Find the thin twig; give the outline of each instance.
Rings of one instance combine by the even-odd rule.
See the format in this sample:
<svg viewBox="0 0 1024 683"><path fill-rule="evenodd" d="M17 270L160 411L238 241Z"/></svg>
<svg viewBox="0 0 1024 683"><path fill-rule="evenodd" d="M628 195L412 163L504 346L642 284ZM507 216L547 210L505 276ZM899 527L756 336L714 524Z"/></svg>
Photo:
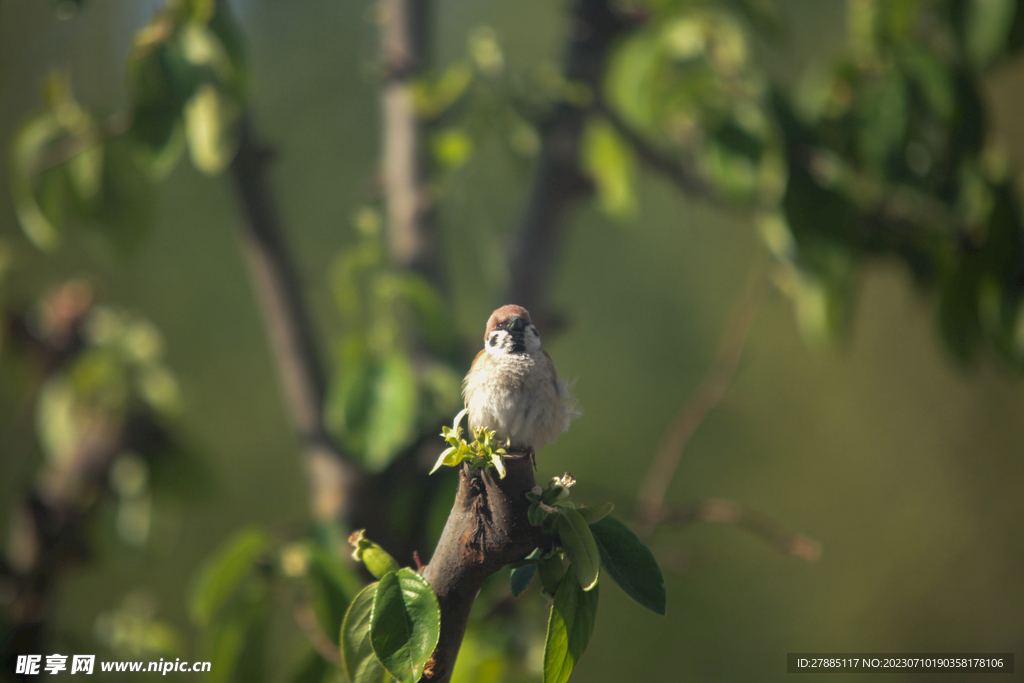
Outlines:
<svg viewBox="0 0 1024 683"><path fill-rule="evenodd" d="M324 632L312 606L307 602L302 602L294 607L294 619L307 638L312 647L327 661L336 666L342 667L343 663L338 648L330 637Z"/></svg>
<svg viewBox="0 0 1024 683"><path fill-rule="evenodd" d="M286 404L293 427L302 440L308 480L311 488L313 515L319 521L332 521L346 517L351 510L353 494L363 476L361 468L337 447L328 436L324 422L325 376L321 368L297 273L285 243L280 217L266 178L266 164L271 154L257 139L247 116L243 120L240 148L230 167L244 220L240 221L239 237L276 362Z"/></svg>
<svg viewBox="0 0 1024 683"><path fill-rule="evenodd" d="M750 533L783 553L801 558L810 562L818 560L821 554L821 544L810 536L792 533L774 520L736 501L717 498L706 498L689 504L662 511L659 522L663 524L677 525L681 526L696 522L705 522L725 524L738 527Z"/></svg>
<svg viewBox="0 0 1024 683"><path fill-rule="evenodd" d="M722 400L736 373L745 343L764 294L763 281L758 270L735 303L715 360L704 379L690 398L686 401L665 433L638 492L636 518L641 536L649 536L660 519L666 493L677 470L683 453L690 439L709 414Z"/></svg>
<svg viewBox="0 0 1024 683"><path fill-rule="evenodd" d="M830 187L849 196L861 209L861 232L880 235L906 235L914 233L924 238L948 239L955 235L955 218L947 205L933 196L904 184L887 184L838 161L834 154L812 146L800 145L791 147L789 159L810 173L822 187ZM709 203L719 210L746 217L755 204L725 197L685 159L664 152L646 138L602 99L595 106L629 145L640 161L648 168L666 178L683 194ZM843 177L842 188L834 187L836 180L827 178L840 172Z"/></svg>
<svg viewBox="0 0 1024 683"><path fill-rule="evenodd" d="M674 158L658 149L631 126L615 111L602 101L598 105L599 110L631 148L643 164L667 178L684 194L707 201L720 208L728 209L735 208L721 196L706 179L686 165L682 159Z"/></svg>
<svg viewBox="0 0 1024 683"><path fill-rule="evenodd" d="M127 133L131 126L132 116L126 112L117 112L98 125L87 127L58 141L44 150L35 158L29 171L31 175L37 175L68 162L95 146L105 144L111 140Z"/></svg>

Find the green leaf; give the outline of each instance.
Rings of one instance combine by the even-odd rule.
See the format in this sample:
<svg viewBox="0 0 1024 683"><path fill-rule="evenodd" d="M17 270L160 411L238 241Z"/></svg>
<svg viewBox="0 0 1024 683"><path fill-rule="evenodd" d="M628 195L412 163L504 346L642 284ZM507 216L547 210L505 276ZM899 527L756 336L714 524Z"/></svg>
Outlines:
<svg viewBox="0 0 1024 683"><path fill-rule="evenodd" d="M191 595L190 604L190 613L193 620L200 625L208 624L217 613L221 611L231 596L250 572L255 562L269 548L269 540L262 530L253 528L240 531L223 544L206 562L200 571Z"/></svg>
<svg viewBox="0 0 1024 683"><path fill-rule="evenodd" d="M560 478L554 477L542 493L542 502L550 506L563 501L567 501L570 496L569 488L562 484Z"/></svg>
<svg viewBox="0 0 1024 683"><path fill-rule="evenodd" d="M158 15L153 21L136 33L126 64L126 84L133 106L134 113L138 113L140 109L152 112L159 110L166 112L172 119L181 115L181 108L193 91L195 84L188 64L180 47L179 32L174 20Z"/></svg>
<svg viewBox="0 0 1024 683"><path fill-rule="evenodd" d="M104 148L99 145L91 145L68 161L66 167L71 189L73 190L76 198L82 205L89 206L95 201L102 188L104 164Z"/></svg>
<svg viewBox="0 0 1024 683"><path fill-rule="evenodd" d="M586 171L595 181L602 209L611 216L622 218L633 216L637 210L637 202L634 187L636 176L636 165L631 148L624 142L611 124L603 119L592 119L584 132L583 145L583 164Z"/></svg>
<svg viewBox="0 0 1024 683"><path fill-rule="evenodd" d="M17 130L11 143L11 187L15 209L27 237L41 249L48 250L57 245L62 221L67 208L85 217L95 210L102 194L104 170L104 151L99 142L100 134L92 118L77 102L67 78L54 75L46 80L44 90L48 109L26 122Z"/></svg>
<svg viewBox="0 0 1024 683"><path fill-rule="evenodd" d="M232 15L229 3L219 2L212 2L215 8L208 24L209 30L215 35L223 50L231 69L231 77L229 81L241 95L245 93L247 84L246 66L244 50L244 43L239 25Z"/></svg>
<svg viewBox="0 0 1024 683"><path fill-rule="evenodd" d="M438 641L440 624L440 614L438 601L432 589L425 579L407 568L395 573L386 574L379 583L370 617L370 639L374 653L390 674L403 683L414 683L421 677L424 664L429 660Z"/></svg>
<svg viewBox="0 0 1024 683"><path fill-rule="evenodd" d="M666 595L664 582L661 571L652 553L629 528L616 518L608 516L590 526L599 549L602 563L614 580L626 594L643 606L661 615L665 615Z"/></svg>
<svg viewBox="0 0 1024 683"><path fill-rule="evenodd" d="M42 250L51 250L58 244L65 213L84 219L123 253L133 246L149 221L149 183L140 173L133 159L135 146L123 139L113 138L100 145L102 135L91 116L76 103L68 83L54 76L47 82L51 109L31 119L19 129L12 143L12 192L18 217L27 236Z"/></svg>
<svg viewBox="0 0 1024 683"><path fill-rule="evenodd" d="M511 585L511 592L515 597L519 597L529 586L536 572L537 564L528 564L512 570L510 579Z"/></svg>
<svg viewBox="0 0 1024 683"><path fill-rule="evenodd" d="M148 106L135 108L129 135L134 143L134 153L139 165L146 169L152 180L161 180L167 177L177 164L185 148L184 124L179 111L160 106Z"/></svg>
<svg viewBox="0 0 1024 683"><path fill-rule="evenodd" d="M842 243L856 239L857 210L847 197L829 187L823 187L802 163L795 161L789 165L789 178L783 200L786 221L799 248L817 240L819 244L824 241ZM800 253L800 267L817 266L817 264L805 262L807 257ZM794 139L793 144L801 144L800 139Z"/></svg>
<svg viewBox="0 0 1024 683"><path fill-rule="evenodd" d="M491 462L492 464L498 472L501 479L504 479L506 475L506 470L503 459L502 455L497 453L493 453L491 457Z"/></svg>
<svg viewBox="0 0 1024 683"><path fill-rule="evenodd" d="M608 502L594 507L583 507L577 508L577 511L587 524L591 525L599 521L612 512L614 508L614 503Z"/></svg>
<svg viewBox="0 0 1024 683"><path fill-rule="evenodd" d="M45 381L40 390L37 402L35 418L38 442L49 462L56 463L67 460L81 439L81 426L76 417L76 393L73 383L67 376L59 374Z"/></svg>
<svg viewBox="0 0 1024 683"><path fill-rule="evenodd" d="M397 561L379 545L365 537L365 529L354 532L349 538L349 543L354 546L353 559L364 563L369 571L378 579L389 573L398 572L400 567Z"/></svg>
<svg viewBox="0 0 1024 683"><path fill-rule="evenodd" d="M600 554L592 532L582 516L574 509L559 507L560 515L557 522L557 532L562 545L571 563L572 568L584 591L588 591L595 587L598 581L600 564Z"/></svg>
<svg viewBox="0 0 1024 683"><path fill-rule="evenodd" d="M370 640L375 654L388 671L405 682L415 680L415 663L408 646L412 636L412 621L406 609L400 581L396 572L391 572L381 577L374 599L370 617Z"/></svg>
<svg viewBox="0 0 1024 683"><path fill-rule="evenodd" d="M965 49L972 62L979 68L986 66L993 61L1006 46L1018 4L1013 0L968 0L966 9L965 40Z"/></svg>
<svg viewBox="0 0 1024 683"><path fill-rule="evenodd" d="M463 128L453 127L435 132L430 140L431 151L436 164L443 169L450 170L457 170L466 164L472 156L474 149L473 140Z"/></svg>
<svg viewBox="0 0 1024 683"><path fill-rule="evenodd" d="M438 470L442 465L455 466L454 457L458 452L458 448L454 446L450 446L442 452L429 474L432 474Z"/></svg>
<svg viewBox="0 0 1024 683"><path fill-rule="evenodd" d="M759 136L735 119L731 118L719 123L711 133L723 149L729 153L737 155L751 162L758 163L764 154L764 143Z"/></svg>
<svg viewBox="0 0 1024 683"><path fill-rule="evenodd" d="M652 91L658 81L659 67L663 59L657 36L648 31L636 31L622 41L614 51L609 62L605 87L609 102L622 117L634 127L647 131L656 126L656 108Z"/></svg>
<svg viewBox="0 0 1024 683"><path fill-rule="evenodd" d="M400 566L396 560L388 553L375 543L371 543L370 546L364 549L361 554L361 558L369 571L377 578L381 578L387 574L397 572Z"/></svg>
<svg viewBox="0 0 1024 683"><path fill-rule="evenodd" d="M350 596L357 591L351 589L356 577L349 567L343 565L330 553L319 545L311 543L307 547L309 559L309 568L308 577L313 584L325 629L329 633L337 633L341 627L346 612L350 604Z"/></svg>
<svg viewBox="0 0 1024 683"><path fill-rule="evenodd" d="M245 636L244 625L235 621L231 621L217 624L205 638L204 646L201 651L216 668L216 674L211 670L212 678L224 681L231 680L239 656L243 648Z"/></svg>
<svg viewBox="0 0 1024 683"><path fill-rule="evenodd" d="M794 279L790 292L800 332L809 344L823 345L836 342L845 338L851 326L857 284L855 264L852 259L851 250L822 240L812 245L809 240L800 253L803 268Z"/></svg>
<svg viewBox="0 0 1024 683"><path fill-rule="evenodd" d="M930 107L943 121L947 121L953 114L956 106L953 80L946 66L933 52L908 45L902 47L898 54L901 65L911 80L915 83Z"/></svg>
<svg viewBox="0 0 1024 683"><path fill-rule="evenodd" d="M519 597L528 587L537 569L538 561L524 563L520 566L516 567L512 570L510 579L511 583L511 591L515 597ZM540 548L536 548L525 560L539 559L541 554Z"/></svg>
<svg viewBox="0 0 1024 683"><path fill-rule="evenodd" d="M27 120L16 132L10 144L11 152L11 187L16 213L24 233L35 246L44 251L52 251L60 243L59 216L47 210L46 202L38 195L46 194L39 185L42 179L35 179L37 162L43 151L61 132L61 126L53 115L47 112ZM57 207L63 207L62 195L55 203Z"/></svg>
<svg viewBox="0 0 1024 683"><path fill-rule="evenodd" d="M345 616L341 630L340 647L344 671L349 683L383 683L387 673L374 653L370 638L371 614L379 583L372 583L364 588L353 600Z"/></svg>
<svg viewBox="0 0 1024 683"><path fill-rule="evenodd" d="M201 651L211 663L212 667L216 667L216 673L211 669L210 679L215 682L222 681L231 681L245 645L246 634L245 624L236 618L216 623L205 637Z"/></svg>
<svg viewBox="0 0 1024 683"><path fill-rule="evenodd" d="M542 558L538 566L539 573L543 588L551 595L555 594L566 573L561 557L559 553L555 553L550 557Z"/></svg>
<svg viewBox="0 0 1024 683"><path fill-rule="evenodd" d="M473 70L469 62L457 62L440 74L432 77L423 77L414 82L412 91L414 104L419 115L427 119L434 118L443 112L462 96L473 79Z"/></svg>
<svg viewBox="0 0 1024 683"><path fill-rule="evenodd" d="M226 90L211 83L205 83L199 87L185 105L184 110L185 132L191 159L199 170L209 175L216 175L224 171L237 152L240 139L241 105Z"/></svg>
<svg viewBox="0 0 1024 683"><path fill-rule="evenodd" d="M906 84L902 75L897 69L889 69L877 88L865 94L859 107L861 119L859 131L859 149L866 161L879 166L884 163L888 155L901 144L906 133L908 121L908 102Z"/></svg>
<svg viewBox="0 0 1024 683"><path fill-rule="evenodd" d="M146 168L153 179L162 179L174 168L184 149L184 131L182 119L182 108L195 87L186 76L189 69L175 43L169 21L158 19L137 33L126 63L127 88L132 102L132 122L129 135L134 144L138 161Z"/></svg>
<svg viewBox="0 0 1024 683"><path fill-rule="evenodd" d="M394 351L384 358L372 387L372 403L367 423L365 460L368 467L374 471L380 471L389 464L395 455L415 437L414 431L418 415L418 391L415 370L407 356L402 351Z"/></svg>
<svg viewBox="0 0 1024 683"><path fill-rule="evenodd" d="M231 681L243 681L256 683L265 680L268 626L271 614L266 582L253 581L248 588L252 590L243 591L215 616L210 626L202 631L201 657L213 665L205 680L215 683L227 683Z"/></svg>
<svg viewBox="0 0 1024 683"><path fill-rule="evenodd" d="M544 655L543 674L543 683L565 683L588 645L594 626L598 601L598 590L584 591L571 574L561 582L555 596L549 619Z"/></svg>
<svg viewBox="0 0 1024 683"><path fill-rule="evenodd" d="M90 226L100 233L115 250L122 254L130 253L139 246L153 217L154 207L154 195L152 182L149 175L140 171L137 155L130 142L124 139L114 139L105 146L101 196L94 210L88 216Z"/></svg>
<svg viewBox="0 0 1024 683"><path fill-rule="evenodd" d="M540 508L539 502L535 502L528 508L528 523L534 526L541 526L547 517L547 513Z"/></svg>
<svg viewBox="0 0 1024 683"><path fill-rule="evenodd" d="M349 448L363 455L364 464L373 471L380 471L390 463L391 459L415 437L415 428L419 414L419 396L415 370L404 352L394 350L381 358L371 350L365 338L358 334L350 334L343 342L340 354L339 371L332 382L326 406L326 419L332 431L340 436Z"/></svg>
<svg viewBox="0 0 1024 683"><path fill-rule="evenodd" d="M447 304L434 286L426 279L416 274L406 273L396 279L396 285L400 290L402 295L415 313L419 329L427 346L439 354L446 355L451 353L458 343L457 327L454 323ZM458 390L454 393L458 397Z"/></svg>
<svg viewBox="0 0 1024 683"><path fill-rule="evenodd" d="M269 628L271 615L269 595L261 592L258 598L252 600L247 607L248 616L245 620L245 628L241 650L234 665L234 677L225 676L222 680L244 681L248 683L259 683L267 679L268 661ZM214 680L212 676L209 680Z"/></svg>
<svg viewBox="0 0 1024 683"><path fill-rule="evenodd" d="M340 437L346 447L355 452L362 452L365 447L365 430L370 408L372 381L376 363L370 356L366 341L361 335L349 334L341 342L338 353L337 369L329 388L325 408L325 419L331 432Z"/></svg>
<svg viewBox="0 0 1024 683"><path fill-rule="evenodd" d="M214 82L233 87L237 86L235 68L236 64L232 59L226 47L217 34L210 27L197 22L190 22L183 25L176 34L177 46L191 73L187 75L196 82Z"/></svg>

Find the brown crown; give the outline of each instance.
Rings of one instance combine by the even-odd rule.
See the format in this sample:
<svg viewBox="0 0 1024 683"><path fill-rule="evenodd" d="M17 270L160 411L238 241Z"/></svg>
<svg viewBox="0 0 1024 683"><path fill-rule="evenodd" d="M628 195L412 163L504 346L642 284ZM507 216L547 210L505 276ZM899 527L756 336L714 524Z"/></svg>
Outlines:
<svg viewBox="0 0 1024 683"><path fill-rule="evenodd" d="M485 338L501 323L513 316L517 316L524 320L526 324L532 324L529 312L524 308L517 305L509 304L496 309L491 315L488 320L485 332Z"/></svg>

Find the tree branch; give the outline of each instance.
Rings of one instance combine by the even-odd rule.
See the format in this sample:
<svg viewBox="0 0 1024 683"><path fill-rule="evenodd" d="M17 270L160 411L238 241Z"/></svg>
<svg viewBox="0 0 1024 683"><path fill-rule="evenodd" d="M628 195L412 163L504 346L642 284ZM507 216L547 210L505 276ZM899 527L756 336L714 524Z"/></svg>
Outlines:
<svg viewBox="0 0 1024 683"><path fill-rule="evenodd" d="M0 600L4 608L4 624L0 639L7 652L40 652L55 586L61 572L92 557L89 522L94 512L106 502L109 491L111 469L119 454L129 450L152 460L168 449L172 439L147 411L134 407L122 415L120 411L94 410L87 424L74 431L75 444L57 458L49 458L11 515L6 547L0 558ZM21 351L33 360L38 373L37 388L49 377L66 370L84 348L81 330L93 303L91 289L82 282L71 281L43 300L43 321L37 331L18 315L10 319L11 337Z"/></svg>
<svg viewBox="0 0 1024 683"><path fill-rule="evenodd" d="M726 524L738 527L759 538L782 553L798 557L810 562L818 560L821 554L821 546L819 542L808 536L791 532L772 519L736 501L716 498L705 498L686 505L662 511L660 521L667 524L684 525L696 522L706 522Z"/></svg>
<svg viewBox="0 0 1024 683"><path fill-rule="evenodd" d="M341 658L337 644L324 632L313 607L308 601L303 601L294 607L293 614L296 622L307 638L310 644L322 658L340 668L344 666Z"/></svg>
<svg viewBox="0 0 1024 683"><path fill-rule="evenodd" d="M529 524L526 517L530 502L524 496L535 484L532 462L529 456L505 456L507 476L500 480L492 469L471 472L467 464L463 465L456 499L433 556L423 573L437 595L441 608L441 629L439 642L428 665L429 674L424 674L423 681L446 683L450 678L465 631L471 608L484 580L508 564L519 560L545 541L540 529Z"/></svg>
<svg viewBox="0 0 1024 683"><path fill-rule="evenodd" d="M686 166L681 159L674 158L664 153L645 139L642 134L635 130L602 100L598 105L601 112L608 120L623 139L627 142L644 165L665 177L674 184L679 191L689 196L709 201L719 208L731 208L705 178Z"/></svg>
<svg viewBox="0 0 1024 683"><path fill-rule="evenodd" d="M562 101L556 107L544 126L539 164L521 224L511 264L512 277L506 299L530 309L534 321L541 320L544 328L551 328L556 319L545 305L546 294L550 288L552 271L560 259L563 246L567 211L576 202L592 193L592 183L582 172L579 165L580 143L587 117L593 113L593 107ZM564 63L565 80L586 84L598 101L609 50L614 41L630 27L629 19L617 13L606 0L576 0L572 15L573 32Z"/></svg>
<svg viewBox="0 0 1024 683"><path fill-rule="evenodd" d="M763 296L763 285L758 271L735 304L715 361L694 394L686 401L667 430L651 463L638 493L636 515L640 537L649 536L661 519L665 496L676 471L687 444L697 429L720 402L735 376L746 341Z"/></svg>
<svg viewBox="0 0 1024 683"><path fill-rule="evenodd" d="M132 122L131 116L124 112L117 112L101 122L62 139L42 151L34 160L29 170L29 174L36 175L69 162L76 157L94 147L105 143L126 133L129 129Z"/></svg>
<svg viewBox="0 0 1024 683"><path fill-rule="evenodd" d="M292 425L302 441L305 462L311 493L314 518L322 522L346 517L351 512L353 494L363 476L361 469L341 452L328 437L323 420L325 383L297 274L284 241L280 218L266 179L266 167L271 152L256 138L250 119L246 116L243 120L240 148L230 168L244 220L240 221L239 237L275 359L286 405Z"/></svg>
<svg viewBox="0 0 1024 683"><path fill-rule="evenodd" d="M440 640L425 670L424 681L445 683L450 679L473 604L485 579L506 565L521 559L545 540L541 530L528 524L526 492L536 485L530 457L506 457L507 477L499 480L490 469L472 473L466 465L461 471L458 495L434 553L423 574L438 597L441 608ZM579 169L579 145L589 108L561 101L544 128L541 156L512 264L513 279L508 297L534 311L534 319L548 319L544 326L550 327L551 315L545 315L543 296L549 286L550 274L560 255L566 210L576 200L591 193L591 183ZM604 0L578 0L573 11L574 31L565 62L566 79L588 85L593 93L599 91L609 47L628 25ZM398 79L391 78L382 95L385 109L385 173L389 204L389 222L402 217L400 209L408 210L409 196L416 196L412 184L413 150L404 147L414 140L409 118L398 116L402 96ZM389 40L399 33L389 22L397 21L394 8L408 8L408 0L386 0L384 48L387 59ZM408 230L391 224L391 239L408 240ZM405 167L400 169L389 166L401 160ZM402 243L392 245L393 255Z"/></svg>
<svg viewBox="0 0 1024 683"><path fill-rule="evenodd" d="M443 280L438 260L438 244L436 223L425 181L427 165L422 146L423 125L415 110L411 81L425 69L428 59L429 29L432 4L429 0L381 0L381 56L386 71L380 94L382 115L382 148L381 166L386 205L388 248L393 264L419 272L437 285Z"/></svg>

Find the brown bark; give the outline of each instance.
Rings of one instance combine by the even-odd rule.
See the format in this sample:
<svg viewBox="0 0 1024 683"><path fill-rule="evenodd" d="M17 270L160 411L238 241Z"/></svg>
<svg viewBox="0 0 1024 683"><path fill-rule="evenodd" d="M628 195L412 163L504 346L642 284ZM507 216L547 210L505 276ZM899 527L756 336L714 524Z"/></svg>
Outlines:
<svg viewBox="0 0 1024 683"><path fill-rule="evenodd" d="M593 185L580 168L580 147L586 120L595 110L595 106L561 101L544 124L539 164L519 232L518 242L512 258L511 271L512 277L505 303L516 303L530 310L535 322L549 330L555 317L546 307L546 295L551 286L553 269L559 263L569 221L567 211L578 201L590 195ZM587 85L596 103L600 97L608 54L612 45L631 25L630 19L615 11L606 0L576 0L571 16L573 32L564 61L564 76L567 81Z"/></svg>
<svg viewBox="0 0 1024 683"><path fill-rule="evenodd" d="M527 520L527 512L530 504L524 496L535 484L533 466L530 456L515 456L505 458L507 474L503 480L490 468L472 473L466 463L461 470L458 494L435 551L423 574L434 590L441 606L441 626L440 639L432 657L429 676L424 675L423 680L444 683L450 678L465 631L471 608L484 580L508 564L520 560L543 542L544 537L539 528L530 525Z"/></svg>
<svg viewBox="0 0 1024 683"><path fill-rule="evenodd" d="M429 25L432 3L427 0L382 0L380 4L381 20L381 56L385 71L385 78L380 90L382 122L381 176L384 184L388 249L392 261L395 265L417 271L437 285L442 279L438 259L438 244L436 223L426 183L427 167L423 144L424 126L415 110L411 81L423 72L428 60Z"/></svg>
<svg viewBox="0 0 1024 683"><path fill-rule="evenodd" d="M334 445L328 436L323 422L325 383L298 277L283 237L281 221L266 176L266 167L271 153L257 140L249 119L244 119L240 148L230 168L244 220L240 221L239 237L270 342L284 394L285 404L293 427L302 441L303 456L311 494L311 507L314 518L322 522L346 518L351 511L353 495L363 477L362 470Z"/></svg>

